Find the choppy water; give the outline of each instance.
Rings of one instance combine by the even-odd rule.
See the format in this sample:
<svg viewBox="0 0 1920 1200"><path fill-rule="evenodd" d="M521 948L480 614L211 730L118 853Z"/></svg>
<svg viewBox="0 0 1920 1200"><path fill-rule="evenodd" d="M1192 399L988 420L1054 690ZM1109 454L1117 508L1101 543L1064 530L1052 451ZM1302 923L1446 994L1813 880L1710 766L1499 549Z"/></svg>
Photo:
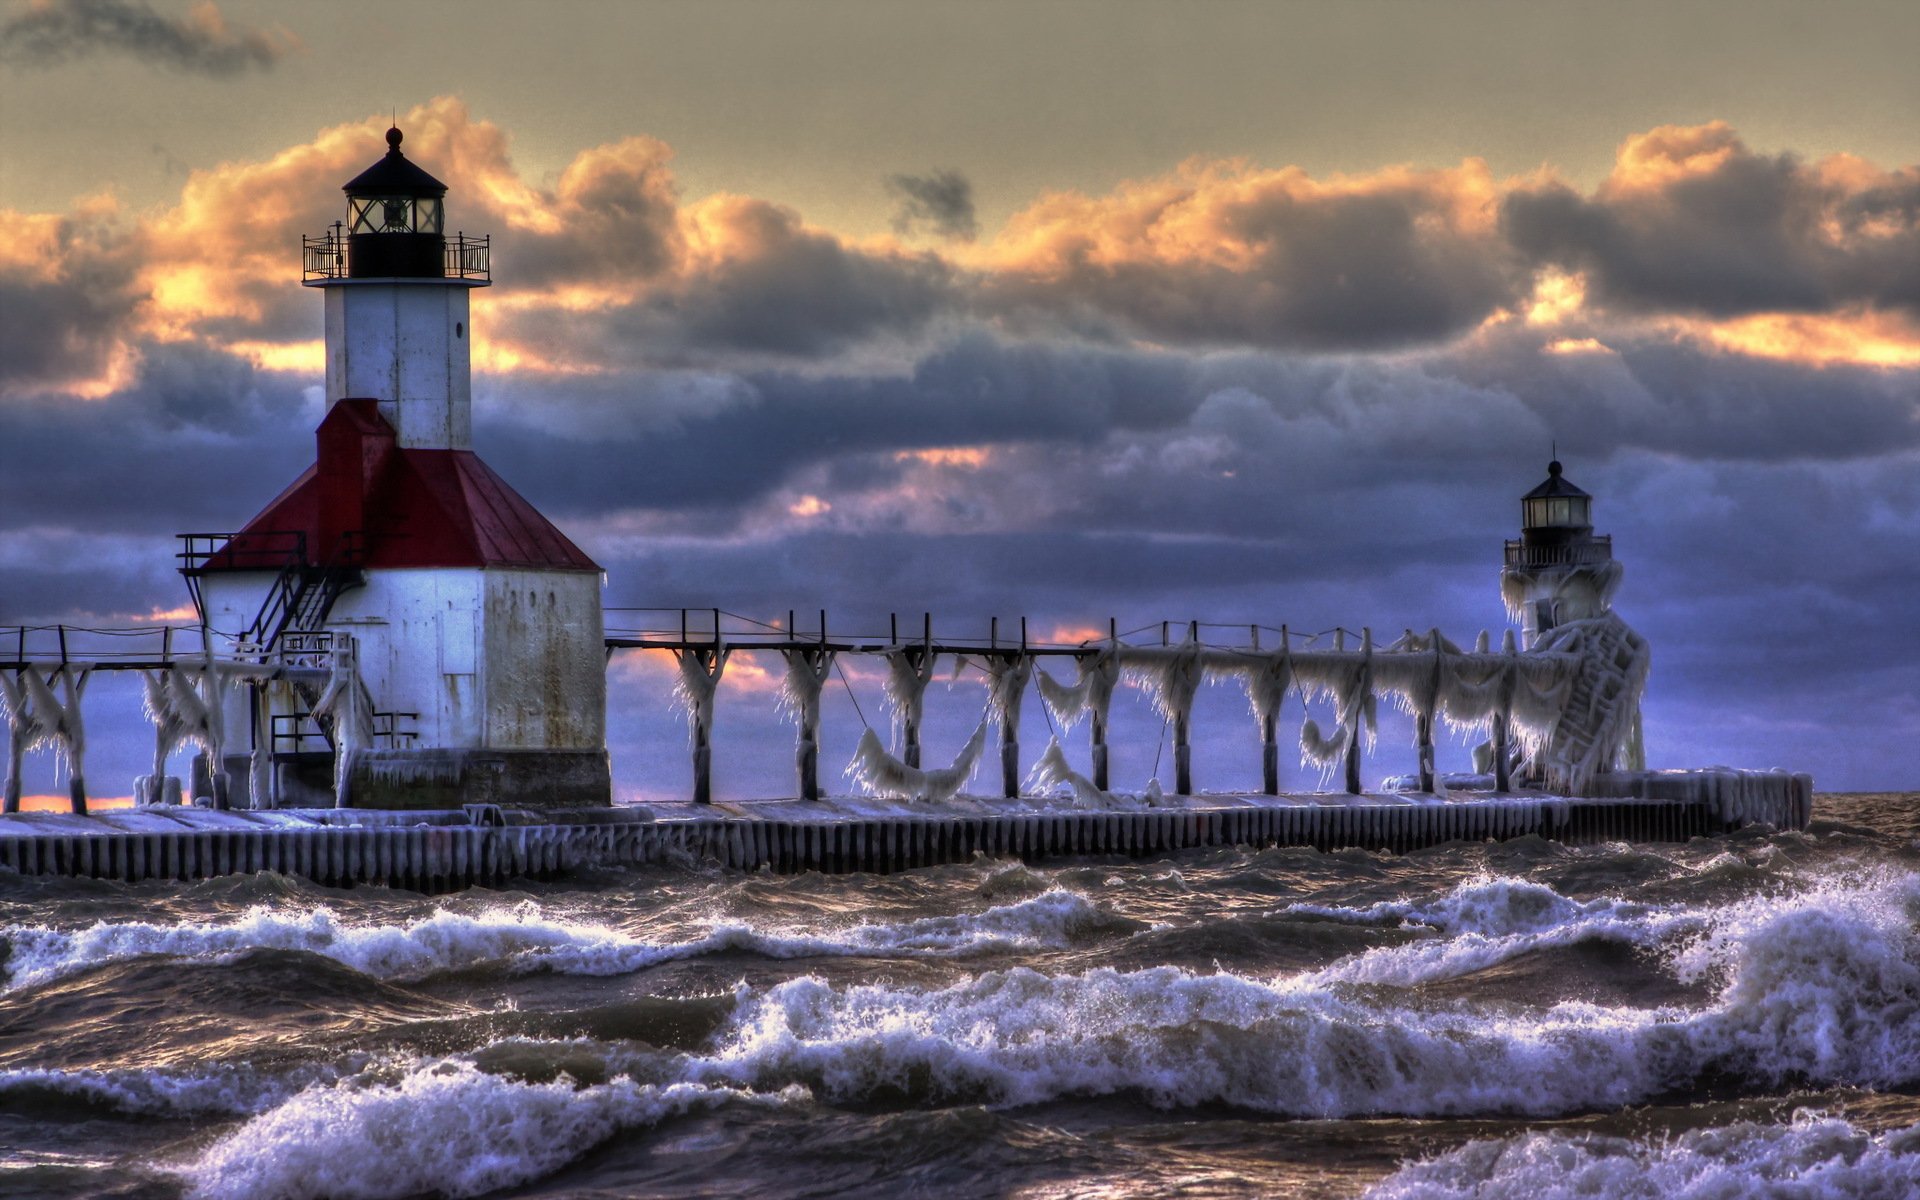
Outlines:
<svg viewBox="0 0 1920 1200"><path fill-rule="evenodd" d="M0 1195L204 1197L618 1196L923 1196L1888 1197L1920 1193L1920 796L1821 797L1807 834L1751 833L1684 846L1453 845L1402 857L1292 850L1194 852L1163 861L1079 863L1038 870L993 861L886 877L741 876L686 866L431 898L377 889L334 891L271 876L171 885L0 879Z"/></svg>

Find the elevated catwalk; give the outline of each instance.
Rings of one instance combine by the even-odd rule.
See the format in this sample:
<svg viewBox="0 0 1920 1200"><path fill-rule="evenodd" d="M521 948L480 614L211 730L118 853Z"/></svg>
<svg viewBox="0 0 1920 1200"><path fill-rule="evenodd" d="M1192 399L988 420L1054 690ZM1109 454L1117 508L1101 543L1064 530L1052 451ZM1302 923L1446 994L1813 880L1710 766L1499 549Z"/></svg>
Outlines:
<svg viewBox="0 0 1920 1200"><path fill-rule="evenodd" d="M972 798L913 805L868 800L772 801L703 805L675 803L528 817L489 806L439 813L324 810L231 813L182 806L106 811L90 817L30 812L0 818L0 868L21 874L136 880L189 880L242 872L280 872L335 886L378 884L436 892L584 868L663 862L707 863L738 870L888 872L992 856L1035 862L1086 857L1141 857L1211 846L1298 846L1403 853L1452 841L1538 837L1575 845L1606 841L1677 842L1757 824L1801 830L1812 817L1811 777L1780 772L1710 771L1622 773L1607 778L1609 795L1571 798L1525 793L1437 798L1393 794L1163 797L1151 808L1105 811L1060 808L1045 800Z"/></svg>

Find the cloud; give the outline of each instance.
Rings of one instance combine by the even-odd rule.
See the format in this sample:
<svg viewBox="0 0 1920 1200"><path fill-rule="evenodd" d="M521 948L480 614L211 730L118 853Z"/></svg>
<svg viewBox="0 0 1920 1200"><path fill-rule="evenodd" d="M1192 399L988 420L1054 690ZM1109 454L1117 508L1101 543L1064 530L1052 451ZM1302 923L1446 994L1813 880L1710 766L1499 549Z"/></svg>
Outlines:
<svg viewBox="0 0 1920 1200"><path fill-rule="evenodd" d="M1044 196L985 242L928 249L842 235L756 196L682 196L667 145L639 136L584 149L548 179L521 175L506 131L441 98L402 116L409 152L450 184L453 226L494 235L499 285L476 298L476 443L494 467L610 569L609 602L783 615L790 607L881 630L887 613L934 610L942 628L983 633L989 616L1097 626L1191 619L1444 628L1463 636L1498 621L1497 552L1555 439L1629 568L1622 609L1657 644L1654 721L1665 761L1809 765L1861 787L1881 783L1914 729L1911 707L1838 738L1835 714L1920 687L1904 564L1920 553L1920 321L1861 248L1902 252L1904 171L1759 156L1713 127L1646 135L1599 188L1576 192L1548 174L1497 182L1478 164L1317 179L1296 170L1199 163L1098 196ZM319 298L290 282L289 230L317 231L342 213L338 185L380 154L383 115L326 130L269 158L194 172L170 208L129 214L98 198L62 214L9 214L0 230L0 616L56 618L82 610L139 614L180 604L170 533L240 523L309 462L318 407ZM1520 227L1556 196L1586 222L1615 223L1614 248L1676 233L1695 192L1742 170L1824 198L1745 247L1702 243L1695 292L1657 296L1632 257L1577 254ZM1812 294L1814 310L1712 308L1738 265L1779 303ZM660 756L626 748L620 770L644 776ZM1791 708L1762 663L1791 665ZM1203 735L1239 756L1246 726ZM973 688L947 715L972 721ZM1783 211L1755 184L1757 211ZM1852 650L1872 630L1871 663Z"/></svg>
<svg viewBox="0 0 1920 1200"><path fill-rule="evenodd" d="M893 230L905 237L923 226L938 237L971 242L978 236L978 228L970 181L958 171L942 170L923 175L897 174L887 177L886 187L898 200L891 222Z"/></svg>
<svg viewBox="0 0 1920 1200"><path fill-rule="evenodd" d="M1695 313L1724 318L1763 312L1823 312L1851 305L1920 311L1920 166L1886 172L1854 157L1836 156L1809 164L1790 154L1757 155L1722 121L1704 125L1662 127L1625 140L1609 178L1589 197L1551 178L1515 189L1501 202L1500 227L1517 250L1536 263L1582 273L1595 300L1622 311Z"/></svg>
<svg viewBox="0 0 1920 1200"><path fill-rule="evenodd" d="M230 78L251 69L268 70L302 45L297 37L282 27L263 29L231 25L212 2L197 3L184 19L164 16L138 0L32 0L0 25L0 61L43 68L101 54L122 54L165 69L214 78Z"/></svg>
<svg viewBox="0 0 1920 1200"><path fill-rule="evenodd" d="M1171 175L1126 184L1102 198L1069 193L1052 194L1014 216L986 250L986 302L1013 319L1038 325L1079 325L1159 342L1317 350L1385 348L1444 339L1472 328L1501 306L1515 303L1525 278L1497 230L1498 189L1483 163L1472 160L1448 171L1392 168L1368 175L1317 180L1298 168L1261 169L1242 162L1190 162Z"/></svg>

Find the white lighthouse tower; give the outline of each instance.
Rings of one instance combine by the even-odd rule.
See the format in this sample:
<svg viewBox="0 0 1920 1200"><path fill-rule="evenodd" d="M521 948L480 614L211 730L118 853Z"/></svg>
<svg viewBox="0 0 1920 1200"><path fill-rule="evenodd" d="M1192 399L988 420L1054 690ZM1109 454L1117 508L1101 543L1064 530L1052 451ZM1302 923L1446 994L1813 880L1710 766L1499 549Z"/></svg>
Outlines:
<svg viewBox="0 0 1920 1200"><path fill-rule="evenodd" d="M227 770L234 799L258 807L336 803L365 807L445 808L480 801L552 807L609 804L600 568L471 451L470 294L490 284L489 240L444 234L444 185L404 156L399 129L388 130L386 156L346 184L347 220L305 243L304 285L320 289L325 302L327 412L316 432L317 462L235 534L187 536L183 570L214 640L229 654L285 669L236 693L227 705Z"/></svg>

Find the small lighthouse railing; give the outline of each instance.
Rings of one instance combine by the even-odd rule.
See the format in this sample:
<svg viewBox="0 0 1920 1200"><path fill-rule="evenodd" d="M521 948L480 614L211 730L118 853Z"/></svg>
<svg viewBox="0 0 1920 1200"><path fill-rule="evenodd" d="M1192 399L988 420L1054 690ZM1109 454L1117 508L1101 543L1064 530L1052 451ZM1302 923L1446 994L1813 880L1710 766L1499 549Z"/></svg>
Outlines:
<svg viewBox="0 0 1920 1200"><path fill-rule="evenodd" d="M1521 540L1510 539L1505 541L1504 563L1510 567L1582 566L1608 562L1612 558L1611 535L1596 535L1584 541L1562 545L1530 546Z"/></svg>
<svg viewBox="0 0 1920 1200"><path fill-rule="evenodd" d="M319 236L303 235L303 282L343 279L351 277L348 238L336 229ZM462 232L445 238L443 278L490 282L490 235L468 237Z"/></svg>

